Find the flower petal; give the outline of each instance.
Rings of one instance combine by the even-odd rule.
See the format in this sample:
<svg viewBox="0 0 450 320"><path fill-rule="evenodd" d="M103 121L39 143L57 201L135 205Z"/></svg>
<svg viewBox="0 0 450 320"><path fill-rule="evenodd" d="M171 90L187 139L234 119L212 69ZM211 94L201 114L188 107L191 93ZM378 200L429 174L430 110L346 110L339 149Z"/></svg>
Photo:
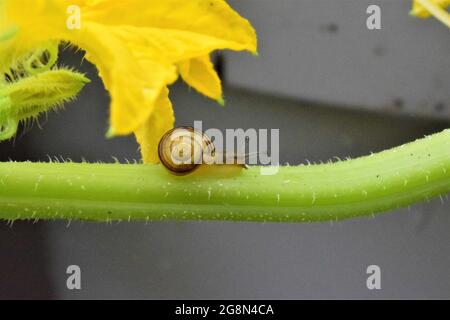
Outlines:
<svg viewBox="0 0 450 320"><path fill-rule="evenodd" d="M219 49L246 50L256 53L257 41L255 32L250 23L236 12L223 0L32 0L0 0L0 72L7 70L8 66L22 56L51 41L66 41L86 51L86 58L96 65L107 89L111 96L110 122L112 135L124 135L135 132L139 141L143 143L144 160L152 162L156 161L155 149L162 129L167 130L173 125L173 113L167 96L166 87L176 81L179 71L188 83L204 94L215 99L221 99L221 84L209 59L209 53ZM67 28L68 8L73 5L78 5L81 10L81 30ZM150 138L151 130L155 131L155 136ZM23 8L27 8L27 14L23 15Z"/></svg>
<svg viewBox="0 0 450 320"><path fill-rule="evenodd" d="M159 163L158 152L158 145L160 140L166 132L173 128L175 120L171 102L169 98L169 90L165 87L162 91L155 104L155 110L143 125L135 131L135 135L138 142L140 144L142 156L144 163Z"/></svg>
<svg viewBox="0 0 450 320"><path fill-rule="evenodd" d="M423 6L419 1L415 0L413 2L413 6L412 10L410 14L420 18L428 18L432 16L432 13ZM428 2L433 5L443 8L450 6L450 0L426 0L426 2Z"/></svg>
<svg viewBox="0 0 450 320"><path fill-rule="evenodd" d="M249 21L243 18L223 0L129 0L115 1L97 0L95 5L90 6L83 10L83 18L107 25L130 25L138 27L144 27L157 28L163 30L181 30L225 40L236 45L232 46L241 48L236 50L248 50L256 53L256 34Z"/></svg>
<svg viewBox="0 0 450 320"><path fill-rule="evenodd" d="M142 125L155 109L155 104L164 87L174 82L177 78L176 66L150 59L140 48L131 44L125 46L126 31L116 28L112 28L94 23L86 22L78 37L72 40L87 50L86 58L96 65L107 89L111 96L111 125L114 135L127 135ZM84 39L98 39L94 43Z"/></svg>
<svg viewBox="0 0 450 320"><path fill-rule="evenodd" d="M198 91L206 96L218 101L223 104L221 81L208 55L183 61L178 64L180 74L185 82L187 83Z"/></svg>

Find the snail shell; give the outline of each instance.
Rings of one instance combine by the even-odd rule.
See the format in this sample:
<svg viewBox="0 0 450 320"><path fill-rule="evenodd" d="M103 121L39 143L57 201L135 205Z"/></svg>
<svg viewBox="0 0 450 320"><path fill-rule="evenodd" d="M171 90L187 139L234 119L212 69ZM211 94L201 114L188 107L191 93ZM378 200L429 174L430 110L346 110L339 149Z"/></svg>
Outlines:
<svg viewBox="0 0 450 320"><path fill-rule="evenodd" d="M194 171L202 164L213 160L215 155L215 146L209 137L205 134L191 127L177 127L167 132L162 138L159 144L158 149L159 158L162 164L172 173L178 175L185 175Z"/></svg>

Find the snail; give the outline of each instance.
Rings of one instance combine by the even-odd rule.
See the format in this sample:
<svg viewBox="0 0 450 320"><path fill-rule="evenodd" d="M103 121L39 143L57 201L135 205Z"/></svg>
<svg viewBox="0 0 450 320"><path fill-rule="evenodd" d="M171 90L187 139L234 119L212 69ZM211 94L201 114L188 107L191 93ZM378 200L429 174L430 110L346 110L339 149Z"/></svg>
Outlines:
<svg viewBox="0 0 450 320"><path fill-rule="evenodd" d="M177 175L186 175L191 173L198 169L203 164L214 164L219 156L224 157L224 154L216 152L215 146L213 142L205 133L190 127L183 126L175 128L168 131L161 139L158 146L158 154L161 164L171 173ZM248 167L244 164L234 163L244 168ZM233 156L236 161L239 156Z"/></svg>
<svg viewBox="0 0 450 320"><path fill-rule="evenodd" d="M189 174L197 169L206 160L204 156L213 158L215 155L215 146L209 137L203 133L191 127L177 127L167 132L160 141L158 148L158 152L159 158L164 167L174 174L181 175Z"/></svg>

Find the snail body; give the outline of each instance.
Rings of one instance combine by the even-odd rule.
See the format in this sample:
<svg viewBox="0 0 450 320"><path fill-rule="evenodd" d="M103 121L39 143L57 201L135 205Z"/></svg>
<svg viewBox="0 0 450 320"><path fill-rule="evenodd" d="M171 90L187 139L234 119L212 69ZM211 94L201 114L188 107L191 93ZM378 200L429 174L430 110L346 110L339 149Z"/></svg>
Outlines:
<svg viewBox="0 0 450 320"><path fill-rule="evenodd" d="M214 143L205 133L190 127L182 126L170 130L161 138L158 148L158 155L161 163L171 173L177 175L186 175L192 173L204 164L226 163L226 165L230 165L230 161L223 161L227 159L232 159L232 165L237 165L243 168L247 168L246 163L240 164L243 157L233 154L225 154L217 152Z"/></svg>

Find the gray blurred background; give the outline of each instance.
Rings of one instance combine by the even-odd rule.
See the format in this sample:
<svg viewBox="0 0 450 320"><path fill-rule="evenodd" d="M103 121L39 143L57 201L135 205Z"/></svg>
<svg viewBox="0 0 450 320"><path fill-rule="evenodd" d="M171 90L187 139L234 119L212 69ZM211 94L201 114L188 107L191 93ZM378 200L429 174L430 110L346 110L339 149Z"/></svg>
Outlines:
<svg viewBox="0 0 450 320"><path fill-rule="evenodd" d="M114 299L118 298L179 299L214 299L381 298L450 298L450 220L448 199L446 197L384 215L335 223L295 224L273 224L217 222L125 223L111 225L62 221L58 222L16 223L11 227L3 223L0 227L0 298ZM324 161L335 156L355 157L395 146L450 127L450 51L449 30L434 20L417 20L407 16L411 2L399 0L372 1L352 0L278 0L229 1L243 15L251 20L259 34L260 47L258 59L247 54L228 53L217 58L217 66L224 80L226 107L222 108L179 82L170 89L178 125L192 125L194 120L202 120L206 128L280 128L280 158L283 163L297 164L306 161ZM122 160L139 158L138 147L132 137L106 140L109 98L92 65L84 61L81 65L81 55L66 50L62 61L87 73L92 80L75 103L68 104L65 110L41 119L42 128L24 128L15 140L0 145L1 160L47 160L48 155L80 160L113 162L113 156ZM368 4L380 4L382 11L382 30L368 31L365 25ZM73 264L80 265L82 273L82 291L69 291L66 287L66 267ZM373 264L381 266L382 290L369 291L366 287L366 267Z"/></svg>

